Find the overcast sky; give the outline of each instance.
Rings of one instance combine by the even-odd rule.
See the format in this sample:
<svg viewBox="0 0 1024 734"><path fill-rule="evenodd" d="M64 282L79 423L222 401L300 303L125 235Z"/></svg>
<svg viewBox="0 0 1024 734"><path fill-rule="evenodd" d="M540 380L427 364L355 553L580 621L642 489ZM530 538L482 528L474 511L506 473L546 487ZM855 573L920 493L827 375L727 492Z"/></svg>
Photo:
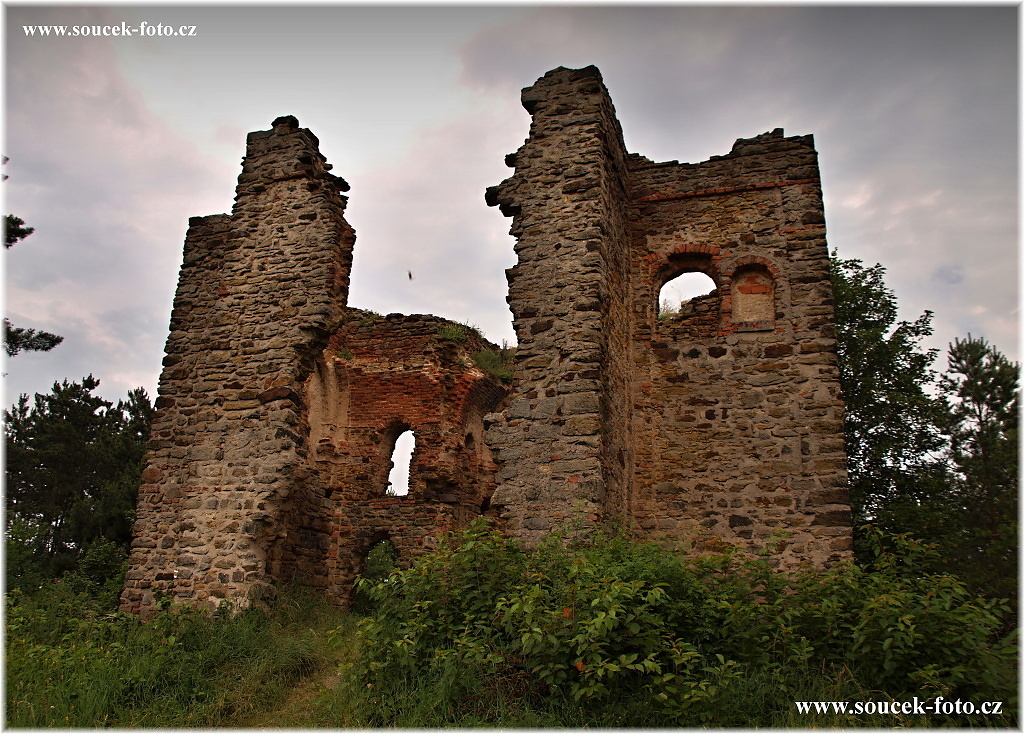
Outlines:
<svg viewBox="0 0 1024 734"><path fill-rule="evenodd" d="M20 355L4 364L5 406L22 393L46 392L55 380L97 376L103 396L116 400L137 385L155 395L188 217L229 212L247 131L268 129L275 116L293 114L320 138L322 152L351 186L347 216L357 232L350 304L380 312L430 313L478 325L493 342L514 341L503 270L515 263L508 219L484 204L484 190L512 174L502 160L526 139L530 119L519 103L520 90L554 67L599 66L612 96L629 150L656 160L701 161L729 151L735 139L783 127L787 135L814 134L822 172L829 243L842 257L884 264L906 320L933 310L936 348L968 333L986 337L1015 361L1018 356L1018 8L1014 6L601 6L532 7L462 6L113 6L103 7L6 6L5 210L22 217L37 232L4 254L6 313L16 325L62 333L66 341L50 353ZM195 37L71 38L26 36L23 25L119 25L196 26Z"/></svg>

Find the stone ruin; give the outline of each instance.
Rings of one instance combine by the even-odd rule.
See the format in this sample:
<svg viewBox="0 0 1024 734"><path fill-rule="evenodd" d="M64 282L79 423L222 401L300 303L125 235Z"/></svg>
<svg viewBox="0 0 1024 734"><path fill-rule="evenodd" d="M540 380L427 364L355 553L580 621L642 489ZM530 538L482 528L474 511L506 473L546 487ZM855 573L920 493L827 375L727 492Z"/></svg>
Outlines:
<svg viewBox="0 0 1024 734"><path fill-rule="evenodd" d="M588 528L612 520L646 536L705 554L732 546L751 553L768 546L779 564L825 566L849 556L852 541L831 291L819 171L812 136L784 137L782 129L737 141L729 153L697 164L659 163L626 151L610 97L596 68L552 70L521 94L533 122L525 144L505 160L515 175L486 192L486 202L511 218L518 263L506 272L517 340L511 382L488 367L502 352L471 329L430 315L379 315L347 305L355 233L344 218L348 187L318 151L318 139L290 116L276 119L271 130L249 134L232 214L190 218L159 388L122 608L147 615L158 597L213 607L228 599L241 608L292 581L315 587L344 605L373 545L389 539L404 563L434 546L438 535L485 515L529 546L569 520ZM717 288L674 314L659 314L659 291L665 283L688 271L709 275ZM408 430L416 437L407 496L387 492L396 438Z"/></svg>

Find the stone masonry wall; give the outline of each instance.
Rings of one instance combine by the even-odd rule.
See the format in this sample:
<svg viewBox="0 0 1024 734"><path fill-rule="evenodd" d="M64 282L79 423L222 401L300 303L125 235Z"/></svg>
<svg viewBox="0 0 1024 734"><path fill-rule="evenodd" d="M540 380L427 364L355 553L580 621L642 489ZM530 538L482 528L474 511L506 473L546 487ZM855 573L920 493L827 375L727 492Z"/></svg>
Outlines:
<svg viewBox="0 0 1024 734"><path fill-rule="evenodd" d="M628 242L623 207L627 170L619 125L596 68L581 70L556 70L523 91L523 104L533 117L529 140L506 161L516 168L515 176L488 191L487 199L513 218L511 233L517 237L518 264L507 271L510 305L518 338L516 384L508 411L492 418L487 436L499 465L498 487L491 504L500 509L510 531L533 544L561 522L577 517L590 526L606 516L609 503L626 495L628 451L631 430L628 415L630 381L617 365L618 356L629 349L627 329L609 326L615 320L628 320Z"/></svg>
<svg viewBox="0 0 1024 734"><path fill-rule="evenodd" d="M640 532L705 551L732 545L754 550L770 544L782 564L829 564L849 553L851 536L831 291L817 160L811 136L786 138L780 130L736 143L731 153L700 164L657 163L625 151L612 105L596 68L555 69L523 92L523 105L534 116L529 140L508 160L516 174L488 192L488 202L512 218L519 263L509 271L509 299L521 345L515 383L508 412L491 418L490 438L500 470L494 503L514 532L532 540L572 515L592 524L601 518L624 517ZM685 272L706 272L718 286L712 294L690 301L672 318L658 318L659 290L666 282Z"/></svg>
<svg viewBox="0 0 1024 734"><path fill-rule="evenodd" d="M474 365L473 354L497 348L466 327L431 316L378 316L346 307L354 232L344 219L346 183L331 174L312 134L289 116L275 121L272 130L250 134L232 214L190 219L137 511L135 536L121 608L147 614L159 594L180 601L215 607L227 599L239 607L274 594L278 584L294 579L326 589L343 603L372 543L388 537L406 562L444 528L459 528L487 510L495 469L483 437L483 415L501 407L506 386ZM403 428L413 430L418 439L410 491L404 498L385 495L394 441Z"/></svg>
<svg viewBox="0 0 1024 734"><path fill-rule="evenodd" d="M347 295L353 233L343 217L346 183L329 173L315 137L290 117L276 119L272 131L250 133L232 214L191 219L160 382L146 468L139 494L135 534L123 606L136 612L150 608L155 590L175 598L213 604L223 599L258 593L272 581L267 564L271 545L282 529L281 512L296 485L304 480L300 462L306 450L296 428L302 423L300 391L318 347L322 347Z"/></svg>
<svg viewBox="0 0 1024 734"><path fill-rule="evenodd" d="M276 119L271 130L250 133L232 213L190 219L159 389L122 608L146 615L161 594L181 602L215 607L226 599L242 608L292 579L323 590L343 605L372 545L386 539L395 544L403 564L432 546L437 535L486 514L529 546L570 520L587 528L619 519L641 534L704 552L734 546L750 553L769 546L779 563L827 565L850 554L851 531L828 259L817 160L811 136L785 137L781 129L736 143L731 152L697 164L657 163L626 151L610 97L596 68L553 70L522 92L532 119L529 139L506 160L515 174L485 195L511 219L518 261L506 274L518 343L511 385L480 367L497 348L471 329L433 316L383 316L347 306L354 233L344 218L346 183L330 173L315 136L290 116ZM682 304L678 314L659 314L659 291L666 282L685 272L705 272L716 290ZM408 430L416 437L407 496L386 491L396 439Z"/></svg>
<svg viewBox="0 0 1024 734"><path fill-rule="evenodd" d="M334 335L306 386L311 456L321 490L293 517L295 545L291 548L292 566L282 577L298 576L306 583L325 588L334 598L345 599L373 544L388 539L397 550L402 566L432 546L439 532L466 527L472 519L488 512L496 468L483 438L483 416L500 407L507 391L504 383L476 366L474 355L497 348L466 327L432 316L379 315L351 309ZM387 483L396 439L407 429L416 437L407 496L389 495Z"/></svg>
<svg viewBox="0 0 1024 734"><path fill-rule="evenodd" d="M837 560L852 548L831 290L817 159L810 136L787 138L778 130L736 144L731 153L700 164L655 164L635 156L630 170L638 216L632 232L637 275L634 281L636 375L641 384L636 405L637 469L633 486L633 516L642 530L711 550L734 544L754 551L770 543L782 563L810 561L820 564ZM658 318L658 291L665 282L684 272L704 272L714 280L718 289L675 317Z"/></svg>

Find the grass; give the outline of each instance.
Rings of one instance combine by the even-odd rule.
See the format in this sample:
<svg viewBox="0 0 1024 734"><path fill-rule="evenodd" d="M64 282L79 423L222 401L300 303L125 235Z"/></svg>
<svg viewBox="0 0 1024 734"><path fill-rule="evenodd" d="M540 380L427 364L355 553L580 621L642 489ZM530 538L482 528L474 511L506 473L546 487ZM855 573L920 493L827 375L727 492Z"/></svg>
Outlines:
<svg viewBox="0 0 1024 734"><path fill-rule="evenodd" d="M320 648L322 656L321 664L297 680L273 706L265 706L235 718L231 726L244 728L305 728L358 726L360 722L357 712L351 704L352 699L342 671L358 657L358 646L356 633L357 615L337 614L317 626L318 635L324 644Z"/></svg>
<svg viewBox="0 0 1024 734"><path fill-rule="evenodd" d="M471 331L471 327L461 324L455 323L445 323L438 326L437 330L437 334L440 339L460 343L465 342L468 338Z"/></svg>
<svg viewBox="0 0 1024 734"><path fill-rule="evenodd" d="M312 595L292 590L281 596L270 614L256 609L229 619L216 619L192 610L162 610L149 622L101 608L86 594L65 591L53 582L32 595L10 594L7 599L6 694L6 724L10 727L199 727L238 726L285 705L301 682L337 669L337 651L327 639L329 631L344 627L347 617Z"/></svg>
<svg viewBox="0 0 1024 734"><path fill-rule="evenodd" d="M948 726L957 722L945 716L798 714L794 701L883 701L944 693L948 699L1005 700L1004 716L971 718L970 725L1015 726L1016 669L1008 649L992 651L996 606L968 596L955 579L850 569L780 578L757 562L694 564L654 546L592 536L570 548L550 544L528 553L500 535L477 527L406 569L364 584L364 614L340 612L315 593L296 588L283 589L270 608L212 618L192 609L164 608L147 622L112 611L111 595L59 580L29 594L11 590L6 597L6 725L11 728L178 727L287 728L586 728L691 726L826 727ZM901 567L913 561L913 549L901 553Z"/></svg>
<svg viewBox="0 0 1024 734"><path fill-rule="evenodd" d="M514 377L514 364L515 348L503 347L499 350L482 350L471 355L473 362L487 374L505 383L511 383Z"/></svg>

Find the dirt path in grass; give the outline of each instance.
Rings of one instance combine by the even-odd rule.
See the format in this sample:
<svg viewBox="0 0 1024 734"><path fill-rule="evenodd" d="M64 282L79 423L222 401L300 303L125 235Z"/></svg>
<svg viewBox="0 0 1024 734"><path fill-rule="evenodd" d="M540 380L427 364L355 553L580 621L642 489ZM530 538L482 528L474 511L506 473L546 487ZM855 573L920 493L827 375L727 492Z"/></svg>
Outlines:
<svg viewBox="0 0 1024 734"><path fill-rule="evenodd" d="M233 725L242 728L271 728L282 729L323 727L336 728L357 726L358 722L351 721L351 707L345 704L340 686L342 677L339 670L344 662L352 660L357 653L354 633L337 644L324 648L326 661L315 670L297 681L287 696L271 708L242 717Z"/></svg>

